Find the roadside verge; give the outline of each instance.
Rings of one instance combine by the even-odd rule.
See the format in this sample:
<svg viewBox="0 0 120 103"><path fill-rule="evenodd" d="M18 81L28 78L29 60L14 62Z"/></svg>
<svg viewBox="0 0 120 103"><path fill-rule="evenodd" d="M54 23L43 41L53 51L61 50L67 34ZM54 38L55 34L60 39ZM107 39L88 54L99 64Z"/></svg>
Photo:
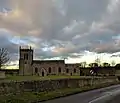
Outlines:
<svg viewBox="0 0 120 103"><path fill-rule="evenodd" d="M86 86L79 88L71 88L61 89L49 92L40 92L42 93L36 92L29 92L17 93L6 95L0 96L0 103L36 103L50 100L62 97L64 97L77 94L79 93L86 92L91 90L98 89L111 86L114 85L120 84L120 82L113 82L109 83L105 83L100 85L101 84L92 86Z"/></svg>

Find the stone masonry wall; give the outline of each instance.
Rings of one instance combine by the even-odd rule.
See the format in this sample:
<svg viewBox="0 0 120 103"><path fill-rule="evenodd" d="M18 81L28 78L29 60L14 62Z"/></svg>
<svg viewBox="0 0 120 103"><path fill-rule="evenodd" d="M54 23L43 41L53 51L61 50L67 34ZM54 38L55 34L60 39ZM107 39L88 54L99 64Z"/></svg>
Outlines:
<svg viewBox="0 0 120 103"><path fill-rule="evenodd" d="M19 92L30 91L39 92L48 91L52 91L57 89L68 88L72 88L81 87L89 85L91 85L91 79L89 78L84 78L79 79L66 79L52 80L36 81L27 81L15 82L11 81L10 83L10 81L6 82L1 82L0 85L0 95L2 95L6 94ZM113 82L117 80L116 78L94 78L93 83L93 85L96 84L100 85L99 84L110 82Z"/></svg>

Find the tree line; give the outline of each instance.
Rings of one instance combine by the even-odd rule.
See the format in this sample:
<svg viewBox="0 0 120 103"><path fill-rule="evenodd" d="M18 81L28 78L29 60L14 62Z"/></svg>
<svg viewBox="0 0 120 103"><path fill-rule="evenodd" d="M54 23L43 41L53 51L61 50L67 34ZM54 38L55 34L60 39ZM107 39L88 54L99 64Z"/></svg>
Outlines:
<svg viewBox="0 0 120 103"><path fill-rule="evenodd" d="M91 67L114 67L115 66L119 68L120 66L120 64L116 64L115 61L112 61L111 64L106 62L105 62L101 64L101 62L99 58L95 59L96 60L92 63L88 64L85 62L81 62L79 65L80 67L85 68L86 66ZM0 69L4 69L3 68L5 69L5 67L9 61L10 59L9 53L7 49L5 48L0 48Z"/></svg>
<svg viewBox="0 0 120 103"><path fill-rule="evenodd" d="M111 64L106 62L101 63L100 59L98 57L95 61L95 62L87 64L87 62L80 62L80 67L81 67L85 68L86 66L89 67L111 67L118 66L120 64L116 64L115 61L111 61Z"/></svg>

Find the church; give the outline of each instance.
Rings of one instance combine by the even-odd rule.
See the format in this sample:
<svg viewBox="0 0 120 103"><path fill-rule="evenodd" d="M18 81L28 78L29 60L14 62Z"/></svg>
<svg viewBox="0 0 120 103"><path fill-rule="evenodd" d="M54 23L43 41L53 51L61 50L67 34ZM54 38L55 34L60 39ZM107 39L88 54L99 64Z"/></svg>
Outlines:
<svg viewBox="0 0 120 103"><path fill-rule="evenodd" d="M22 48L20 45L19 52L19 75L23 75L21 76L28 75L36 75L41 76L56 75L80 75L79 64L65 64L65 60L34 60L33 56L33 52L34 53L32 48L31 47L27 48Z"/></svg>

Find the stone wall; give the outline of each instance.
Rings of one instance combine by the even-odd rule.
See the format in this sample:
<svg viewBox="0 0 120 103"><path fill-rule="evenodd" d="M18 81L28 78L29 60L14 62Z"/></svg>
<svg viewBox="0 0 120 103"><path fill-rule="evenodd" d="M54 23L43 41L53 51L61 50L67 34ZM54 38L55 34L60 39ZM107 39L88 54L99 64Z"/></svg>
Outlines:
<svg viewBox="0 0 120 103"><path fill-rule="evenodd" d="M79 64L65 64L65 71L66 69L65 74L66 75L80 75ZM67 71L68 68L68 73Z"/></svg>
<svg viewBox="0 0 120 103"><path fill-rule="evenodd" d="M86 86L91 85L91 80L93 79L89 78L84 78L79 79L66 79L52 80L36 81L27 81L15 82L13 81L9 82L11 81L1 82L0 85L0 95L2 95L10 93L22 92L27 91L32 91L39 92L48 91L52 91L57 89L68 88L73 88ZM117 80L116 78L94 78L93 81L93 85L97 84L99 85L103 83L118 81Z"/></svg>
<svg viewBox="0 0 120 103"><path fill-rule="evenodd" d="M2 79L6 78L5 73L4 71L0 71L0 79Z"/></svg>

